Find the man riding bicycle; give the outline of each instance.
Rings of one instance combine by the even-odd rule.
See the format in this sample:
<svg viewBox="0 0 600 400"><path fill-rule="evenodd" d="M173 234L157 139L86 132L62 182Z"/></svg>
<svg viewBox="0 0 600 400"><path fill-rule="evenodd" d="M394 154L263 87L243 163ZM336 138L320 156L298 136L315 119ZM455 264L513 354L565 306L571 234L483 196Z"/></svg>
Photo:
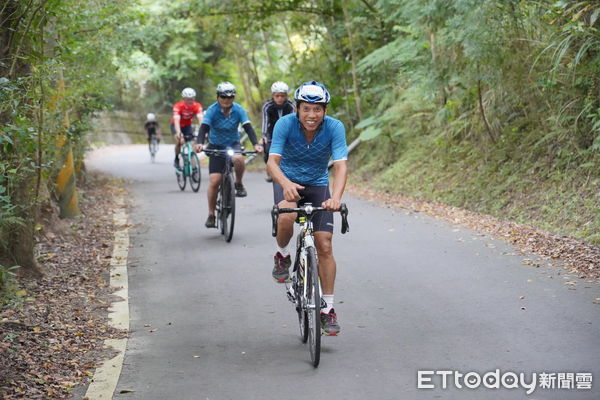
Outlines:
<svg viewBox="0 0 600 400"><path fill-rule="evenodd" d="M192 124L194 116L197 118L199 126L202 122L203 118L203 109L201 103L195 101L196 93L194 89L190 88L184 88L181 94L183 100L182 100L173 105L173 117L171 121L171 131L174 136L175 144L175 157L174 164L175 168L179 168L179 156L181 149L181 145L186 141L193 140L193 131Z"/></svg>
<svg viewBox="0 0 600 400"><path fill-rule="evenodd" d="M146 132L149 148L151 151L151 141L154 136L159 144L161 139L159 125L157 121L156 122L156 117L154 113L148 113L146 121L144 125L144 128Z"/></svg>
<svg viewBox="0 0 600 400"><path fill-rule="evenodd" d="M303 83L294 93L297 112L283 117L275 124L267 167L273 180L274 202L281 208L297 207L298 202L321 206L329 210L339 209L347 178L347 150L344 126L339 120L326 116L330 95L325 86L315 81ZM316 214L313 221L323 299L327 303L327 307L321 310L322 331L327 335L338 335L340 328L334 308L334 286L336 274L336 263L332 252L333 213L329 211ZM291 258L288 245L293 234L293 225L296 218L295 214L281 214L279 218L276 238L278 249L274 257L273 278L279 282L288 281ZM328 161L333 158L334 178L331 196L329 189Z"/></svg>
<svg viewBox="0 0 600 400"><path fill-rule="evenodd" d="M256 151L262 152L263 148L258 143L256 134L245 111L242 106L234 102L236 91L235 86L229 82L223 82L218 84L216 91L218 100L208 108L201 124L196 151L202 151L204 141L208 132L208 144L207 149L221 149L230 148L237 152L241 151L240 135L237 128L241 123ZM221 180L221 173L225 166L225 158L221 156L209 156L209 186L207 190L208 202L208 215L205 225L208 228L216 227L215 209L219 184ZM245 197L247 193L241 181L245 170L245 163L242 155L236 153L233 157L235 176L235 183L236 197Z"/></svg>
<svg viewBox="0 0 600 400"><path fill-rule="evenodd" d="M272 84L271 89L272 97L263 104L262 111L262 137L261 142L264 147L264 160L266 164L268 160L269 151L272 140L272 135L275 124L280 118L288 114L295 112L295 104L288 99L288 92L289 88L287 84L280 81L278 81ZM272 183L272 178L267 174L267 181Z"/></svg>

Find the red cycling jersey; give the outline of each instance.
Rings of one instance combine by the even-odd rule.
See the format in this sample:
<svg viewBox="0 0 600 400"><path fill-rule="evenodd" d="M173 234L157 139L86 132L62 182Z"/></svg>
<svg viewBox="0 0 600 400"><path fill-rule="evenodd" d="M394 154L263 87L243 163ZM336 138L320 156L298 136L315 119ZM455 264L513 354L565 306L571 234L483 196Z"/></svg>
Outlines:
<svg viewBox="0 0 600 400"><path fill-rule="evenodd" d="M189 107L184 100L176 103L173 107L173 117L180 115L180 127L183 127L191 125L194 117L197 114L202 114L203 110L201 103L197 102L193 102ZM171 123L173 123L175 119L171 119Z"/></svg>

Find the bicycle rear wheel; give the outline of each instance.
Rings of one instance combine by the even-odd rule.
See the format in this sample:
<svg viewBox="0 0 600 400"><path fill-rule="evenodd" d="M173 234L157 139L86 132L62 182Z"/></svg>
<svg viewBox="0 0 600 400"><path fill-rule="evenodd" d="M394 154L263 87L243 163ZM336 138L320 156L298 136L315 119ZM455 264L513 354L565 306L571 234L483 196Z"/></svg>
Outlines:
<svg viewBox="0 0 600 400"><path fill-rule="evenodd" d="M221 196L222 200L221 217L222 233L226 241L229 242L232 240L235 218L235 190L232 179L231 174L224 174L221 186Z"/></svg>
<svg viewBox="0 0 600 400"><path fill-rule="evenodd" d="M182 191L185 189L186 185L186 179L184 171L185 165L184 164L183 158L187 156L181 154L179 160L179 168L176 169L175 174L176 172L177 182L179 187Z"/></svg>
<svg viewBox="0 0 600 400"><path fill-rule="evenodd" d="M151 158L152 163L156 162L155 161L155 157L157 150L157 139L153 137L151 140L151 144L150 148Z"/></svg>
<svg viewBox="0 0 600 400"><path fill-rule="evenodd" d="M308 318L308 336L309 350L314 368L318 366L320 361L321 327L320 315L321 307L321 299L319 287L318 268L315 251L314 247L307 247L307 264L306 268L307 290L307 308L306 310Z"/></svg>
<svg viewBox="0 0 600 400"><path fill-rule="evenodd" d="M194 192L198 192L201 182L200 162L198 157L196 153L192 153L190 159L190 163L191 173L189 179L191 188Z"/></svg>

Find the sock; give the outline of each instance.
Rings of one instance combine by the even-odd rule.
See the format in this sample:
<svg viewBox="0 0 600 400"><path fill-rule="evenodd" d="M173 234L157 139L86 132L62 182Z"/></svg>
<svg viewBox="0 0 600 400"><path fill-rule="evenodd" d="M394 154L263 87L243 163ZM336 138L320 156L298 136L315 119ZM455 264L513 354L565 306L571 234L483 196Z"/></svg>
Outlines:
<svg viewBox="0 0 600 400"><path fill-rule="evenodd" d="M286 257L291 254L290 253L288 247L288 246L283 247L283 248L278 246L278 252L284 257Z"/></svg>
<svg viewBox="0 0 600 400"><path fill-rule="evenodd" d="M329 313L329 311L333 308L334 302L334 294L328 295L323 294L322 297L322 299L326 302L327 306L326 308L321 310L322 313Z"/></svg>

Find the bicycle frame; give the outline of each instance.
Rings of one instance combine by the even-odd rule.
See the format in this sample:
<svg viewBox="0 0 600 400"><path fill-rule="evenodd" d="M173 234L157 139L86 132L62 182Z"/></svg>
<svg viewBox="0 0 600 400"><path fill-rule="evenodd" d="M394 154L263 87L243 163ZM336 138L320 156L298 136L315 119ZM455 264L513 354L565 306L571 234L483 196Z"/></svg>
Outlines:
<svg viewBox="0 0 600 400"><path fill-rule="evenodd" d="M181 166L175 170L178 184L182 192L185 188L186 184L186 177L190 182L193 192L198 192L201 182L200 163L199 159L194 150L191 143L193 139L185 141L181 149L181 158L183 161L183 166Z"/></svg>
<svg viewBox="0 0 600 400"><path fill-rule="evenodd" d="M233 157L236 153L244 155L257 153L254 151L249 152L243 151L236 151L230 148L225 149L203 149L204 153L209 156L225 157L225 165L221 175L221 180L218 191L217 203L217 229L220 229L222 234L227 242L232 240L235 217L235 203L234 174Z"/></svg>
<svg viewBox="0 0 600 400"><path fill-rule="evenodd" d="M191 176L192 171L191 160L191 155L194 151L191 143L192 141L193 140L189 140L184 142L184 144L181 149L181 153L183 157L184 163L184 167L182 171L185 177Z"/></svg>

